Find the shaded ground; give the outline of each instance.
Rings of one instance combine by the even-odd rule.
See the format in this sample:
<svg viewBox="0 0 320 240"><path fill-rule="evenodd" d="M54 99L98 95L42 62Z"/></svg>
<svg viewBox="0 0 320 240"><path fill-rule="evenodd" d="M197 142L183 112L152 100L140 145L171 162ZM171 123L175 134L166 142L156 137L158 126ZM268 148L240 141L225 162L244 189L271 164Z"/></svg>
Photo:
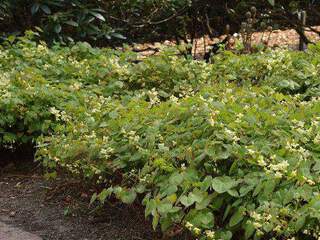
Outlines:
<svg viewBox="0 0 320 240"><path fill-rule="evenodd" d="M93 209L88 209L88 203L90 199L90 192L87 193L82 191L79 182L72 180L64 181L64 179L59 179L53 183L45 180L40 174L23 171L13 171L10 166L9 169L3 170L0 176L0 221L35 234L41 237L45 240L58 240L62 239L75 240L121 239L125 240L134 239L159 239L158 235L152 231L150 223L145 220L142 207L131 205L132 206L117 205L104 207L102 210L93 212Z"/></svg>

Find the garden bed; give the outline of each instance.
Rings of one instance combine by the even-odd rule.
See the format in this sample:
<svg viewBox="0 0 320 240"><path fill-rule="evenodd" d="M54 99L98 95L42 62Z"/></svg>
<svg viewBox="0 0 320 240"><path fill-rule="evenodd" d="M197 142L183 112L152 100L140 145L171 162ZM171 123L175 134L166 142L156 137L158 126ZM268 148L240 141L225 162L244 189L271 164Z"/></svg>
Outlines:
<svg viewBox="0 0 320 240"><path fill-rule="evenodd" d="M15 45L4 45L0 52L0 144L9 149L26 144L33 144L36 150L35 157L45 170L45 179L56 179L57 184L61 183L61 172L68 173L68 179L77 179L77 188L80 184L86 188L75 193L86 197L91 206L106 206L116 200L132 206L142 206L155 232L162 231L165 236L175 238L187 232L199 239L212 239L235 240L240 236L244 239L302 239L319 237L320 131L320 45L312 45L305 53L280 49L263 51L248 55L242 55L229 51L224 51L213 57L213 65L176 56L177 49L170 47L157 56L147 58L138 63L136 53L93 48L86 43L78 43L70 47L53 46L50 50L43 42L39 44L30 40L31 32L28 37L21 38ZM63 187L65 193L74 192L72 184ZM10 178L6 181L18 185L15 178ZM62 219L61 210L56 218ZM86 206L80 205L80 209L86 210ZM32 183L32 176L26 182Z"/></svg>

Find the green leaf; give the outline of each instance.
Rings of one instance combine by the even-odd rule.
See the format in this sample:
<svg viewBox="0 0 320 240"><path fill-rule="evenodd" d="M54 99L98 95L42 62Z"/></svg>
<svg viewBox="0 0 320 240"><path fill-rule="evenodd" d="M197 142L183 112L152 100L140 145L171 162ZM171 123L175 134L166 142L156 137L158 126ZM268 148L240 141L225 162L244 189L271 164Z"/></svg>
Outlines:
<svg viewBox="0 0 320 240"><path fill-rule="evenodd" d="M156 201L153 199L152 199L148 201L147 200L145 212L145 217L149 216L152 213L154 213L157 207Z"/></svg>
<svg viewBox="0 0 320 240"><path fill-rule="evenodd" d="M89 204L92 205L97 199L97 195L98 197L97 193L94 193L92 196Z"/></svg>
<svg viewBox="0 0 320 240"><path fill-rule="evenodd" d="M239 182L235 180L228 176L224 176L222 177L217 177L212 180L212 188L217 192L221 194L222 193L224 193L236 186L237 186Z"/></svg>
<svg viewBox="0 0 320 240"><path fill-rule="evenodd" d="M16 40L16 36L12 35L11 35L7 37L7 39L11 44Z"/></svg>
<svg viewBox="0 0 320 240"><path fill-rule="evenodd" d="M169 217L162 217L160 221L161 226L161 230L162 232L166 232L173 224L173 222L171 218Z"/></svg>
<svg viewBox="0 0 320 240"><path fill-rule="evenodd" d="M269 3L273 6L275 6L275 0L268 0Z"/></svg>
<svg viewBox="0 0 320 240"><path fill-rule="evenodd" d="M186 207L188 207L195 203L195 202L200 203L204 198L205 197L204 192L200 192L202 191L198 189L194 189L194 191L189 193L188 196L183 196L180 198L180 202Z"/></svg>
<svg viewBox="0 0 320 240"><path fill-rule="evenodd" d="M263 232L269 233L270 232L274 229L274 225L271 223L267 223L263 224L262 229L265 231Z"/></svg>
<svg viewBox="0 0 320 240"><path fill-rule="evenodd" d="M60 33L62 29L62 26L60 24L56 24L54 28L54 30L56 33Z"/></svg>
<svg viewBox="0 0 320 240"><path fill-rule="evenodd" d="M64 23L74 27L78 27L80 25L78 23L72 20L69 20L65 22Z"/></svg>
<svg viewBox="0 0 320 240"><path fill-rule="evenodd" d="M304 216L300 216L302 217L299 217L295 223L294 227L296 232L297 232L303 228L301 227L304 227L306 221L306 217Z"/></svg>
<svg viewBox="0 0 320 240"><path fill-rule="evenodd" d="M126 38L126 37L119 33L111 33L113 34L109 34L112 36L119 39L125 40Z"/></svg>
<svg viewBox="0 0 320 240"><path fill-rule="evenodd" d="M245 231L245 238L246 240L250 238L254 233L255 232L255 228L251 222L247 222L245 225L244 229Z"/></svg>
<svg viewBox="0 0 320 240"><path fill-rule="evenodd" d="M64 216L68 216L70 213L70 208L68 207L66 208L65 208L63 212Z"/></svg>
<svg viewBox="0 0 320 240"><path fill-rule="evenodd" d="M41 5L40 7L43 11L44 12L49 15L50 13L51 15L51 11L50 8L46 5Z"/></svg>
<svg viewBox="0 0 320 240"><path fill-rule="evenodd" d="M235 197L239 197L239 193L235 190L231 189L232 190L228 190L227 193L232 196Z"/></svg>
<svg viewBox="0 0 320 240"><path fill-rule="evenodd" d="M217 237L218 235L218 239L225 240L231 240L232 238L232 232L230 231L221 231L223 232L218 232Z"/></svg>
<svg viewBox="0 0 320 240"><path fill-rule="evenodd" d="M209 195L203 198L202 201L201 201L197 203L196 204L196 208L197 210L201 210L207 208L207 207L211 202L214 197L214 195L212 194L210 195Z"/></svg>
<svg viewBox="0 0 320 240"><path fill-rule="evenodd" d="M223 219L221 220L225 221L229 214L232 208L232 207L229 203L224 212Z"/></svg>
<svg viewBox="0 0 320 240"><path fill-rule="evenodd" d="M194 202L198 202L198 203L202 201L204 199L205 193L198 189L194 189L192 193L191 191L189 194L189 198L193 200Z"/></svg>
<svg viewBox="0 0 320 240"><path fill-rule="evenodd" d="M242 221L244 217L244 213L245 209L244 207L239 207L237 211L234 213L230 219L229 223L230 227L232 227L238 224Z"/></svg>
<svg viewBox="0 0 320 240"><path fill-rule="evenodd" d="M246 195L256 187L253 185L247 185L249 186L244 186L240 188L240 196L243 197Z"/></svg>
<svg viewBox="0 0 320 240"><path fill-rule="evenodd" d="M269 180L265 182L264 183L264 189L263 193L264 197L269 197L273 192L276 186L277 182L277 180Z"/></svg>
<svg viewBox="0 0 320 240"><path fill-rule="evenodd" d="M135 191L140 194L144 192L146 188L147 187L143 184L139 184L135 187Z"/></svg>
<svg viewBox="0 0 320 240"><path fill-rule="evenodd" d="M206 176L201 185L201 190L206 191L210 188L208 187L211 187L211 183L213 178L210 176Z"/></svg>
<svg viewBox="0 0 320 240"><path fill-rule="evenodd" d="M53 172L49 172L44 175L45 179L49 179L47 180L52 179L56 179L57 177L57 172L55 171Z"/></svg>
<svg viewBox="0 0 320 240"><path fill-rule="evenodd" d="M38 3L34 3L31 8L31 11L32 15L36 14L38 11L40 7L40 4Z"/></svg>
<svg viewBox="0 0 320 240"><path fill-rule="evenodd" d="M106 21L106 20L103 15L102 15L99 13L94 12L90 12L93 16L102 21Z"/></svg>
<svg viewBox="0 0 320 240"><path fill-rule="evenodd" d="M107 188L109 189L103 189L101 193L99 194L97 198L98 198L101 203L104 203L107 197L108 197L112 194L113 190L112 188Z"/></svg>
<svg viewBox="0 0 320 240"><path fill-rule="evenodd" d="M130 191L125 190L120 193L120 200L124 203L129 204L133 203L137 196L136 192L133 190L128 190Z"/></svg>
<svg viewBox="0 0 320 240"><path fill-rule="evenodd" d="M176 172L172 174L169 179L169 182L174 185L179 185L181 184L183 180L183 176L180 174Z"/></svg>
<svg viewBox="0 0 320 240"><path fill-rule="evenodd" d="M190 198L187 196L183 196L180 198L180 202L186 207L188 207L195 203L194 199Z"/></svg>
<svg viewBox="0 0 320 240"><path fill-rule="evenodd" d="M172 204L168 202L160 202L162 203L158 204L157 208L159 213L162 215L166 215L166 214L170 213L170 212L172 208Z"/></svg>
<svg viewBox="0 0 320 240"><path fill-rule="evenodd" d="M186 217L187 221L188 221L194 225L194 226L202 228L212 228L214 225L214 216L212 212L208 209L198 210L192 209L188 214Z"/></svg>
<svg viewBox="0 0 320 240"><path fill-rule="evenodd" d="M187 168L187 169L184 173L184 178L185 180L190 182L194 182L198 181L198 171L193 168Z"/></svg>
<svg viewBox="0 0 320 240"><path fill-rule="evenodd" d="M171 185L167 186L163 192L160 193L162 193L166 196L173 194L177 192L178 188L176 185Z"/></svg>
<svg viewBox="0 0 320 240"><path fill-rule="evenodd" d="M114 111L113 111L109 113L109 117L112 119L116 119L118 116L118 114L116 110Z"/></svg>
<svg viewBox="0 0 320 240"><path fill-rule="evenodd" d="M154 212L152 222L153 229L156 230L156 229L158 225L160 216L159 215L157 212Z"/></svg>
<svg viewBox="0 0 320 240"><path fill-rule="evenodd" d="M260 193L264 186L263 182L260 182L255 188L255 189L252 195L254 197L258 195Z"/></svg>

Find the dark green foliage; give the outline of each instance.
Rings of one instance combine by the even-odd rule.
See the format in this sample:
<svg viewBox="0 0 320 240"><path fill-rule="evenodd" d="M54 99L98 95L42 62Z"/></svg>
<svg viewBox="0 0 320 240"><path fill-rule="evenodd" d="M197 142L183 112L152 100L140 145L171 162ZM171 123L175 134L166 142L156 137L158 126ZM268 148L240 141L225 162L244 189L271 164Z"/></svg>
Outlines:
<svg viewBox="0 0 320 240"><path fill-rule="evenodd" d="M300 29L296 11L303 9L307 10L308 18L308 25L316 25L320 23L318 17L320 6L319 2L306 0L300 1L270 1L266 0L260 1L239 0L226 1L198 0L143 0L109 1L87 0L83 1L75 0L43 0L39 1L31 0L27 1L21 0L2 0L0 4L0 31L6 36L13 33L20 34L27 30L39 27L43 30L41 37L49 42L58 41L65 42L83 40L89 41L97 46L108 45L121 42L126 38L128 42L135 41L169 39L173 38L180 41L186 41L206 34L212 37L223 33L227 24L231 25L231 32L239 31L242 22L245 18L245 13L254 5L257 9L258 17L269 24Z"/></svg>
<svg viewBox="0 0 320 240"><path fill-rule="evenodd" d="M63 42L83 40L96 40L103 39L106 41L112 38L125 38L120 34L115 32L106 21L106 12L100 1L57 0L29 1L20 0L8 1L3 1L0 4L0 19L2 23L0 22L1 29L3 29L9 33L22 33L26 30L36 27L40 27L42 30L42 37L50 43L57 41Z"/></svg>

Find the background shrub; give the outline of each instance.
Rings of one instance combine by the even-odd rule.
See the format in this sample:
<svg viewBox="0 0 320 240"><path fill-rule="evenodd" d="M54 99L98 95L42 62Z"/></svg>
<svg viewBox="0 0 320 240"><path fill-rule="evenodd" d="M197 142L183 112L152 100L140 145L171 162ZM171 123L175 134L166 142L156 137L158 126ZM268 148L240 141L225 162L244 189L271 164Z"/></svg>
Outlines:
<svg viewBox="0 0 320 240"><path fill-rule="evenodd" d="M42 38L48 42L59 41L66 42L84 40L89 41L97 46L102 46L116 44L122 39L128 42L137 41L145 41L167 39L174 39L185 41L207 34L212 37L223 33L227 24L231 27L231 32L238 32L242 23L245 19L245 13L253 6L257 7L258 18L268 24L272 24L278 27L288 27L301 30L296 11L304 9L308 14L308 25L319 25L319 12L320 6L318 1L305 0L297 1L250 1L246 0L240 1L183 0L169 1L165 0L139 1L135 0L119 1L106 1L88 0L84 1L72 0L43 0L39 1L5 0L0 2L0 27L2 34L6 36L13 33L18 34L37 26L43 29Z"/></svg>

